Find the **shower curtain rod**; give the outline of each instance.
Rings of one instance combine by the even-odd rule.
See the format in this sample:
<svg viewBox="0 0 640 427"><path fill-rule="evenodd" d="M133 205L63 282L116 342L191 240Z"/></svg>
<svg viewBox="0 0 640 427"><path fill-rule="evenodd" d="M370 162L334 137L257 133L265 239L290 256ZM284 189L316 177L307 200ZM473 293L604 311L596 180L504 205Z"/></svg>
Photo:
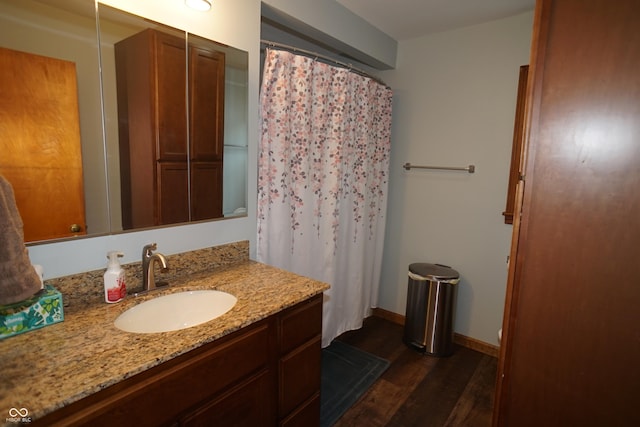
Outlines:
<svg viewBox="0 0 640 427"><path fill-rule="evenodd" d="M268 47L278 48L301 54L306 56L311 57L332 63L360 75L371 79L389 88L387 84L378 77L374 76L363 70L353 66L352 64L343 62L322 54L293 46L277 42L261 39L260 43Z"/></svg>

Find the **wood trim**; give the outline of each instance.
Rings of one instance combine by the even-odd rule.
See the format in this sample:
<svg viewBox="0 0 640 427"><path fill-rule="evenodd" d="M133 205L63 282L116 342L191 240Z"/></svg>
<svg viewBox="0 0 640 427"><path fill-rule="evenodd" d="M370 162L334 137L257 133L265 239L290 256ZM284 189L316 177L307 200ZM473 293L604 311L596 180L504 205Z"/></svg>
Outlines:
<svg viewBox="0 0 640 427"><path fill-rule="evenodd" d="M456 333L454 333L454 343L462 346L482 353L497 358L499 353L499 347L479 340ZM372 315L389 321L399 325L404 326L405 320L405 316L380 308L373 308Z"/></svg>
<svg viewBox="0 0 640 427"><path fill-rule="evenodd" d="M454 343L467 348L480 352L489 356L497 358L501 347L494 345L469 337L456 333L454 333Z"/></svg>
<svg viewBox="0 0 640 427"><path fill-rule="evenodd" d="M372 315L389 321L399 325L404 326L405 322L405 316L380 308L373 308Z"/></svg>

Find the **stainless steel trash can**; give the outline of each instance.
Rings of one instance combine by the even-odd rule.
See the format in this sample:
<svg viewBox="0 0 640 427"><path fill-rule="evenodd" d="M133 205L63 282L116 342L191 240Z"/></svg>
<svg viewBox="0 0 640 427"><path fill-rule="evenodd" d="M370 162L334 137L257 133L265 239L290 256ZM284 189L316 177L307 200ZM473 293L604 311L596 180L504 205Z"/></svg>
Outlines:
<svg viewBox="0 0 640 427"><path fill-rule="evenodd" d="M414 263L409 266L408 290L403 341L410 347L433 356L450 356L453 352L453 320L459 273L450 267L440 264Z"/></svg>

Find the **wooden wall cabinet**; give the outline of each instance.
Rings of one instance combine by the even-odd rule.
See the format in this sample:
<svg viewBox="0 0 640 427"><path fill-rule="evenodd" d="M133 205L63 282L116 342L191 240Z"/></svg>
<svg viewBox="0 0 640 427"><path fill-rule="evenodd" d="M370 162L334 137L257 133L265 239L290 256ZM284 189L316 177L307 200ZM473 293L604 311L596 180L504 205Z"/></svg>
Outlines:
<svg viewBox="0 0 640 427"><path fill-rule="evenodd" d="M526 95L528 72L529 65L521 65L519 71L519 75L515 117L511 159L506 204L503 214L505 223L508 224L513 224L513 219L515 207L515 201L518 183L522 174L522 157L524 141L524 119Z"/></svg>
<svg viewBox="0 0 640 427"><path fill-rule="evenodd" d="M224 89L225 55L198 45L187 44L184 38L148 29L115 44L123 228L127 229L222 217L222 181L224 122Z"/></svg>
<svg viewBox="0 0 640 427"><path fill-rule="evenodd" d="M318 295L291 308L139 374L34 421L34 425L99 426L223 426L319 426L319 410L322 313L322 295Z"/></svg>
<svg viewBox="0 0 640 427"><path fill-rule="evenodd" d="M525 116L525 178L518 185L496 392L493 426L561 426L640 426L640 413L637 408L640 385L640 337L638 330L640 299L640 267L638 245L640 238L640 33L640 3L636 0L538 0L536 7Z"/></svg>

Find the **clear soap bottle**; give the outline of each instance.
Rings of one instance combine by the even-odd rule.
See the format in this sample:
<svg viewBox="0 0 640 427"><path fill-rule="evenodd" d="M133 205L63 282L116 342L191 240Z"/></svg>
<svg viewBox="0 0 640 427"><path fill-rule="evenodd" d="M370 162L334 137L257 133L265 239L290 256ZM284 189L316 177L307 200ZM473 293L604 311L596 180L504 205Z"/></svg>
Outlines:
<svg viewBox="0 0 640 427"><path fill-rule="evenodd" d="M104 274L104 285L105 301L108 303L115 303L121 301L126 295L125 271L122 268L117 258L125 256L122 252L116 251L111 251L107 253L108 263L106 272Z"/></svg>

